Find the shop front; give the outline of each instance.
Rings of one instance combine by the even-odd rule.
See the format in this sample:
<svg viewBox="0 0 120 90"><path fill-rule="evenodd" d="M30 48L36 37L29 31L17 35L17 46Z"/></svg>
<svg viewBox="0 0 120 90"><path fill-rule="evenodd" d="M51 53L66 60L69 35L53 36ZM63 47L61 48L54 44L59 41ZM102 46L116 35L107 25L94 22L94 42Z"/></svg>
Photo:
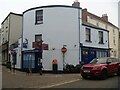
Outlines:
<svg viewBox="0 0 120 90"><path fill-rule="evenodd" d="M34 72L37 72L38 70L38 65L41 61L40 57L41 57L40 53L40 49L36 49L32 50L26 50L22 52L22 70L25 70L29 68L30 69Z"/></svg>
<svg viewBox="0 0 120 90"><path fill-rule="evenodd" d="M92 59L102 57L108 57L109 55L109 50L107 49L98 48L88 47L81 47L81 61L85 63L86 64L88 64Z"/></svg>

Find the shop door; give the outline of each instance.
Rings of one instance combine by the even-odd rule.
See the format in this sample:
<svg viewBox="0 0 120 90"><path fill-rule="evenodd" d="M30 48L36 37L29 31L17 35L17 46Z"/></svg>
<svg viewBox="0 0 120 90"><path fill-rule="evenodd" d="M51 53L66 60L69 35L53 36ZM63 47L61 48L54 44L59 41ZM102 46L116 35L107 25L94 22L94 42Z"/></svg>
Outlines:
<svg viewBox="0 0 120 90"><path fill-rule="evenodd" d="M88 50L83 50L82 53L82 59L81 57L82 61L83 62L85 63L83 64L88 64L89 62L89 54Z"/></svg>
<svg viewBox="0 0 120 90"><path fill-rule="evenodd" d="M40 60L41 56L40 58L40 52L36 52L35 55L35 71L38 71L39 69L39 65L41 61Z"/></svg>
<svg viewBox="0 0 120 90"><path fill-rule="evenodd" d="M89 62L93 60L95 57L96 59L96 52L93 50L89 50Z"/></svg>

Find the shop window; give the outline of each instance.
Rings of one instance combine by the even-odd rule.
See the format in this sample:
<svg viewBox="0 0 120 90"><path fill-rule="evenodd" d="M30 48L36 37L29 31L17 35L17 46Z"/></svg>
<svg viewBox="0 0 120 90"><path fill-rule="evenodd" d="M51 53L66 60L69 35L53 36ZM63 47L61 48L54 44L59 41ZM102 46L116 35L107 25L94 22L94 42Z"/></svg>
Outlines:
<svg viewBox="0 0 120 90"><path fill-rule="evenodd" d="M35 68L35 57L34 53L24 53L23 56L23 68Z"/></svg>
<svg viewBox="0 0 120 90"><path fill-rule="evenodd" d="M83 51L83 55L84 55L88 54L88 51Z"/></svg>
<svg viewBox="0 0 120 90"><path fill-rule="evenodd" d="M94 54L93 50L91 53L92 54Z"/></svg>

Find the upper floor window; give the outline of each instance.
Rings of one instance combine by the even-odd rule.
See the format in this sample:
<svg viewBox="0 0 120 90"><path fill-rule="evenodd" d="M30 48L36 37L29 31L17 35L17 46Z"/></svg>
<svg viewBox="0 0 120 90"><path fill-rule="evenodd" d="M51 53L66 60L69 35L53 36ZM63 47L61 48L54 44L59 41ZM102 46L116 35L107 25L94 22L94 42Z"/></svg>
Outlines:
<svg viewBox="0 0 120 90"><path fill-rule="evenodd" d="M42 24L43 22L43 10L37 10L36 13L36 19L35 24Z"/></svg>
<svg viewBox="0 0 120 90"><path fill-rule="evenodd" d="M91 29L90 28L86 28L86 40L87 42L91 42Z"/></svg>
<svg viewBox="0 0 120 90"><path fill-rule="evenodd" d="M101 31L97 32L99 33L99 44L103 44L103 32Z"/></svg>
<svg viewBox="0 0 120 90"><path fill-rule="evenodd" d="M113 34L115 34L115 30L113 28Z"/></svg>
<svg viewBox="0 0 120 90"><path fill-rule="evenodd" d="M115 46L116 41L115 43L115 37L113 37L113 42Z"/></svg>
<svg viewBox="0 0 120 90"><path fill-rule="evenodd" d="M105 25L105 29L107 29L107 25Z"/></svg>
<svg viewBox="0 0 120 90"><path fill-rule="evenodd" d="M96 22L96 25L99 26L99 22Z"/></svg>

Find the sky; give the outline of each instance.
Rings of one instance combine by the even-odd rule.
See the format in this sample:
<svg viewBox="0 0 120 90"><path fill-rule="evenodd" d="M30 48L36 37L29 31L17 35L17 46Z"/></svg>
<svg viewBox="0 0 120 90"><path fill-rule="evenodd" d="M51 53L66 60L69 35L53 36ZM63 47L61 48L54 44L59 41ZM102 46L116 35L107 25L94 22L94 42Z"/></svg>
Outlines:
<svg viewBox="0 0 120 90"><path fill-rule="evenodd" d="M51 5L67 5L71 6L72 4L75 0L0 0L0 23L2 23L2 22L7 16L10 12L21 14L26 10L30 8L42 6ZM104 14L107 14L108 16L108 20L115 25L118 26L118 1L120 1L120 0L78 0L80 3L80 7L84 9L85 8L87 8L88 11L92 13L101 17L103 13Z"/></svg>

